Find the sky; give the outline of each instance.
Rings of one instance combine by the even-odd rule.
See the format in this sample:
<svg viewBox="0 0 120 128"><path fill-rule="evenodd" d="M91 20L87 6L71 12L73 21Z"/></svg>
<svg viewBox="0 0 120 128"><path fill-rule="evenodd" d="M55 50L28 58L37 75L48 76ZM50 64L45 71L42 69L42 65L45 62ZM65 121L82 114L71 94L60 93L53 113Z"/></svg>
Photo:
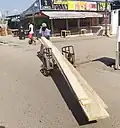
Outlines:
<svg viewBox="0 0 120 128"><path fill-rule="evenodd" d="M35 0L0 0L0 10L2 13L6 13L6 11L9 11L8 15L9 14L15 14L23 11L27 9Z"/></svg>

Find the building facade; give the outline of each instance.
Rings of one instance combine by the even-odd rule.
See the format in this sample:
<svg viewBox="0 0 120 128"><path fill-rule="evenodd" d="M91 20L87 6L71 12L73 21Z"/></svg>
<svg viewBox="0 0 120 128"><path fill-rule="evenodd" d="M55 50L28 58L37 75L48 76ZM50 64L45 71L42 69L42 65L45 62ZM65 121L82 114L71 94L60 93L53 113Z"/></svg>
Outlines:
<svg viewBox="0 0 120 128"><path fill-rule="evenodd" d="M31 21L35 22L35 25L36 29L40 29L39 28L42 23L43 22L47 23L48 27L51 29L53 34L59 35L62 29L63 30L69 30L73 33L80 33L81 29L85 29L89 31L88 32L92 29L92 32L94 32L94 28L95 30L96 26L100 26L105 23L104 19L105 15L104 16L105 8L105 2L101 1L96 1L92 2L88 1L68 0L36 0L31 6L20 15L21 17L21 21L23 21L27 29L27 24L30 20ZM109 11L110 8L110 3L108 1L107 7ZM109 23L109 20L106 21ZM108 14L109 16L109 13Z"/></svg>

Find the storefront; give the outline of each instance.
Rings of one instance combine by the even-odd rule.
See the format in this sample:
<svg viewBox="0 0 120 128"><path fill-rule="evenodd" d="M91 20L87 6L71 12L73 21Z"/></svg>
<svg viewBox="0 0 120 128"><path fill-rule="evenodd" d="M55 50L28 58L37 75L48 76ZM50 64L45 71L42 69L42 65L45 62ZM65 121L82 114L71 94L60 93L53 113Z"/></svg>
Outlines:
<svg viewBox="0 0 120 128"><path fill-rule="evenodd" d="M99 22L103 19L103 16L100 17L96 15L94 15L90 17L89 14L90 13L94 14L94 12L98 13L100 13L96 11L98 11L98 6L97 2L92 2L78 1L68 1L68 10L74 11L72 10L77 11L81 11L86 12L86 16L87 14L86 18L80 20L80 26L84 26L82 27L89 26L96 26L101 24L103 22Z"/></svg>
<svg viewBox="0 0 120 128"><path fill-rule="evenodd" d="M49 17L50 22L49 22L51 27L52 33L55 34L60 34L61 30L70 30L72 34L76 33L80 33L80 30L84 28L88 30L91 29L91 26L97 25L97 19L101 18L102 17L104 16L100 14L95 12L83 12L67 11L41 11L42 15L45 15L48 19ZM96 19L96 23L95 20L92 20L95 18Z"/></svg>
<svg viewBox="0 0 120 128"><path fill-rule="evenodd" d="M68 29L73 32L79 32L79 29L84 28L89 28L92 26L99 26L103 24L104 24L104 16L105 6L105 2L95 2L81 1L77 1L63 0L65 1L57 0L51 0L47 1L41 0L41 3L38 3L38 0L36 0L30 8L23 12L26 22L27 24L28 20L33 20L33 15L36 14L35 19L35 25L37 29L39 28L42 23L43 22L47 23L48 27L51 29L53 34L58 33L60 33L61 30ZM28 14L31 14L31 16L28 16ZM108 9L109 7L110 3L109 5L108 3ZM35 6L35 5L39 5L40 6Z"/></svg>

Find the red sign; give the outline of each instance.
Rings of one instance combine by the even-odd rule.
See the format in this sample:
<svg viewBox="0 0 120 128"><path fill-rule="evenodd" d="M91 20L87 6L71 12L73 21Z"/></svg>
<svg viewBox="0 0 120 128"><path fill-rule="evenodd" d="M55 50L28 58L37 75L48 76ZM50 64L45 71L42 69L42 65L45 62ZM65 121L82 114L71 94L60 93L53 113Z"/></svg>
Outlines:
<svg viewBox="0 0 120 128"><path fill-rule="evenodd" d="M96 11L97 9L97 3L95 2L88 2L87 5L87 10Z"/></svg>

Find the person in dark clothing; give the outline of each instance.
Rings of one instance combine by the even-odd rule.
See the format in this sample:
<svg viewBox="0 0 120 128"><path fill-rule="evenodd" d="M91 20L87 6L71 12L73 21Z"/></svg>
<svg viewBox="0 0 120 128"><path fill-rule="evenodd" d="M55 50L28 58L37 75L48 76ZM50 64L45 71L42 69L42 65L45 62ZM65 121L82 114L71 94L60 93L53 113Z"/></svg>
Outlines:
<svg viewBox="0 0 120 128"><path fill-rule="evenodd" d="M21 25L19 28L19 37L20 41L21 39L25 39L25 31L23 26Z"/></svg>

